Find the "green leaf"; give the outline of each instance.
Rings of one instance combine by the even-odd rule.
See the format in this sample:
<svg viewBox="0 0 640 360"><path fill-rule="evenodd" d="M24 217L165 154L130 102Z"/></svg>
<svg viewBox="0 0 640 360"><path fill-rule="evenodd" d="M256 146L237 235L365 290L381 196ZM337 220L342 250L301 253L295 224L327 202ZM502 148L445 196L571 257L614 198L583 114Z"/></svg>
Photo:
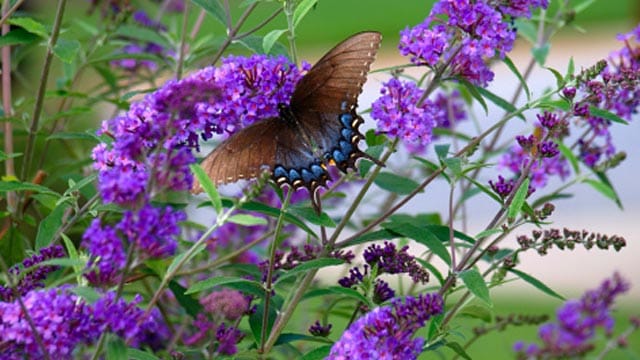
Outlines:
<svg viewBox="0 0 640 360"><path fill-rule="evenodd" d="M80 49L80 43L76 40L67 40L60 38L57 42L53 49L54 55L58 57L58 58L65 63L72 63L76 57Z"/></svg>
<svg viewBox="0 0 640 360"><path fill-rule="evenodd" d="M402 177L398 175L388 172L380 172L374 181L376 185L385 190L395 193L405 195L410 193L420 185L413 180L406 177Z"/></svg>
<svg viewBox="0 0 640 360"><path fill-rule="evenodd" d="M509 113L516 113L518 109L512 104L508 101L497 95L484 88L480 87L476 87L478 91L482 96L490 101L502 109ZM518 113L518 117L524 120L523 114Z"/></svg>
<svg viewBox="0 0 640 360"><path fill-rule="evenodd" d="M527 98L527 101L529 101L531 96L530 90L524 78L520 72L512 61L507 55L503 60L503 61L511 71L518 79L524 90Z"/></svg>
<svg viewBox="0 0 640 360"><path fill-rule="evenodd" d="M559 150L563 157L568 160L575 174L580 174L579 160L577 158L571 149L567 147L564 143L557 143L559 147Z"/></svg>
<svg viewBox="0 0 640 360"><path fill-rule="evenodd" d="M478 87L472 84L468 81L464 79L461 78L457 80L463 85L465 90L481 105L484 110L485 114L488 114L488 107L484 98L480 93L478 90Z"/></svg>
<svg viewBox="0 0 640 360"><path fill-rule="evenodd" d="M542 282L539 280L528 274L523 272L516 269L509 269L508 271L516 275L526 282L534 286L534 287L551 296L557 298L561 300L565 300L566 299L554 291Z"/></svg>
<svg viewBox="0 0 640 360"><path fill-rule="evenodd" d="M133 25L121 25L116 32L116 36L117 35L124 37L128 39L137 40L141 43L154 43L166 48L170 48L171 44L167 40L166 38L162 36L160 32L151 29L146 27Z"/></svg>
<svg viewBox="0 0 640 360"><path fill-rule="evenodd" d="M13 191L31 191L37 193L45 194L54 196L57 200L61 195L53 191L46 187L26 182L10 181L0 181L0 193L4 192Z"/></svg>
<svg viewBox="0 0 640 360"><path fill-rule="evenodd" d="M148 352L133 348L128 348L127 351L127 357L132 360L159 360L161 359L157 357L153 354Z"/></svg>
<svg viewBox="0 0 640 360"><path fill-rule="evenodd" d="M265 54L269 54L273 46L283 33L287 32L287 30L285 29L276 29L278 30L273 30L266 34L264 38L263 39L263 50Z"/></svg>
<svg viewBox="0 0 640 360"><path fill-rule="evenodd" d="M174 280L171 280L168 285L169 288L180 305L191 317L196 318L198 314L202 312L203 306L197 300L192 297L185 294L187 288L185 288Z"/></svg>
<svg viewBox="0 0 640 360"><path fill-rule="evenodd" d="M612 193L613 191L614 201L621 210L623 208L621 200L608 177L606 173L602 171L594 171L594 172L600 181L609 188Z"/></svg>
<svg viewBox="0 0 640 360"><path fill-rule="evenodd" d="M249 318L249 323L250 327L255 339L256 343L261 343L261 338L263 326L264 308L264 304L265 303L261 302L257 305L256 310ZM273 306L269 306L269 312L267 316L267 323L265 336L268 338L274 323L277 316L276 310Z"/></svg>
<svg viewBox="0 0 640 360"><path fill-rule="evenodd" d="M530 179L526 177L517 190L513 200L508 209L508 218L515 219L524 205L528 192Z"/></svg>
<svg viewBox="0 0 640 360"><path fill-rule="evenodd" d="M444 284L445 280L441 273L440 273L439 269L430 263L422 259L416 257L416 261L419 263L428 270L429 270L429 272L435 276L441 286Z"/></svg>
<svg viewBox="0 0 640 360"><path fill-rule="evenodd" d="M43 24L29 17L16 17L8 20L7 22L12 25L18 26L31 33L39 36L43 38L48 38L49 34Z"/></svg>
<svg viewBox="0 0 640 360"><path fill-rule="evenodd" d="M57 205L50 214L43 219L40 223L38 227L38 232L36 238L35 244L36 250L49 246L55 235L57 231L62 225L62 219L66 210L70 206L64 202Z"/></svg>
<svg viewBox="0 0 640 360"><path fill-rule="evenodd" d="M336 225L334 221L324 212L319 216L312 208L308 207L300 207L296 206L289 209L289 212L302 218L316 225L325 226L325 227L334 228Z"/></svg>
<svg viewBox="0 0 640 360"><path fill-rule="evenodd" d="M39 266L50 266L71 267L81 267L86 266L87 262L77 258L76 259L66 258L52 258L54 259L49 259L41 262L36 265Z"/></svg>
<svg viewBox="0 0 640 360"><path fill-rule="evenodd" d="M450 144L439 144L434 147L438 159L442 160L447 158L449 154Z"/></svg>
<svg viewBox="0 0 640 360"><path fill-rule="evenodd" d="M446 243L449 241L449 227L441 225L427 225L426 228L439 238L441 242ZM462 240L470 244L475 243L475 239L459 231L454 230L454 238Z"/></svg>
<svg viewBox="0 0 640 360"><path fill-rule="evenodd" d="M258 202L251 201L242 205L241 209L245 210L250 211L258 212L269 216L275 218L279 217L280 213L280 209L274 208ZM299 228L303 230L315 238L318 238L317 234L314 233L305 223L295 216L286 211L284 219L288 222L295 225ZM229 200L225 200L226 203Z"/></svg>
<svg viewBox="0 0 640 360"><path fill-rule="evenodd" d="M343 260L335 258L318 258L320 259L315 259L304 262L290 270L283 273L278 279L276 283L278 283L285 279L295 276L301 273L309 272L309 271L322 268L331 266L342 265L346 262Z"/></svg>
<svg viewBox="0 0 640 360"><path fill-rule="evenodd" d="M229 222L244 226L263 225L267 225L268 223L266 219L252 215L248 214L237 214L229 217L228 220Z"/></svg>
<svg viewBox="0 0 640 360"><path fill-rule="evenodd" d="M301 341L327 343L332 343L332 341L326 338L317 336L313 336L304 334L290 333L284 333L279 336L274 345L278 345L287 344L296 341Z"/></svg>
<svg viewBox="0 0 640 360"><path fill-rule="evenodd" d="M77 277L81 276L83 270L86 265L86 262L80 260L78 254L77 250L74 245L72 241L66 234L62 233L61 236L63 240L64 245L70 260L83 262L76 266L72 266Z"/></svg>
<svg viewBox="0 0 640 360"><path fill-rule="evenodd" d="M622 124L626 125L630 124L625 120L621 118L617 115L607 110L599 108L593 105L590 105L589 108L590 115L599 117L613 122Z"/></svg>
<svg viewBox="0 0 640 360"><path fill-rule="evenodd" d="M338 295L342 295L348 298L354 299L366 305L370 305L369 300L357 291L353 289L349 288L345 288L340 286L331 286L326 288L321 288L309 291L303 296L303 299L307 299L319 296L325 296L331 294Z"/></svg>
<svg viewBox="0 0 640 360"><path fill-rule="evenodd" d="M344 244L350 246L370 242L381 240L392 239L397 238L398 234L394 232L386 230L379 230L364 234L354 239L347 244Z"/></svg>
<svg viewBox="0 0 640 360"><path fill-rule="evenodd" d="M174 257L171 263L167 269L167 273L173 273L175 269L183 260L183 258L187 257L183 262L186 263L205 249L206 249L206 245L203 241L203 243L196 245L195 244L196 248L190 254L188 258L187 255L189 254L186 252L181 253Z"/></svg>
<svg viewBox="0 0 640 360"><path fill-rule="evenodd" d="M460 273L459 276L472 294L481 300L490 307L492 307L492 304L489 293L489 290L481 274L475 269L470 269Z"/></svg>
<svg viewBox="0 0 640 360"><path fill-rule="evenodd" d="M443 163L452 171L455 176L460 176L462 173L462 159L454 157L450 158L443 159Z"/></svg>
<svg viewBox="0 0 640 360"><path fill-rule="evenodd" d="M218 0L191 0L199 6L216 19L223 25L226 27L227 23L225 12L222 6Z"/></svg>
<svg viewBox="0 0 640 360"><path fill-rule="evenodd" d="M216 187L204 170L201 165L191 164L190 169L204 190L207 194L216 212L216 213L220 214L222 211L222 204L221 199Z"/></svg>
<svg viewBox="0 0 640 360"><path fill-rule="evenodd" d="M428 247L434 254L440 258L447 264L451 263L450 255L447 249L441 241L432 233L426 228L419 227L409 223L388 222L383 224L383 228L387 229L412 239Z"/></svg>
<svg viewBox="0 0 640 360"><path fill-rule="evenodd" d="M71 288L71 292L72 292L83 299L84 299L89 303L91 304L96 302L97 301L102 298L102 294L98 292L94 288L86 286L79 286Z"/></svg>
<svg viewBox="0 0 640 360"><path fill-rule="evenodd" d="M472 360L472 358L466 353L464 349L459 343L455 342L447 342L445 346L450 348L451 349L459 356L463 358L468 360Z"/></svg>
<svg viewBox="0 0 640 360"><path fill-rule="evenodd" d="M327 346L322 346L314 349L310 351L303 355L300 359L303 360L322 360L328 357L329 354L332 347L331 345L325 345Z"/></svg>
<svg viewBox="0 0 640 360"><path fill-rule="evenodd" d="M561 73L558 71L554 69L549 67L545 67L545 69L546 69L552 73L556 79L556 85L558 89L559 89L563 88L565 84L565 80Z"/></svg>
<svg viewBox="0 0 640 360"><path fill-rule="evenodd" d="M264 289L260 283L258 282L236 277L222 276L217 276L201 281L197 282L190 287L185 293L187 295L200 292L218 286L227 286L231 284L235 284L240 283L245 284L258 289L262 292L264 292Z"/></svg>
<svg viewBox="0 0 640 360"><path fill-rule="evenodd" d="M316 4L319 0L302 0L297 6L294 11L293 18L293 28L297 28L300 22L307 14Z"/></svg>
<svg viewBox="0 0 640 360"><path fill-rule="evenodd" d="M15 28L10 31L4 35L0 36L0 47L11 46L36 43L35 42L40 40L40 37L25 30L21 28Z"/></svg>
<svg viewBox="0 0 640 360"><path fill-rule="evenodd" d="M493 317L491 311L487 307L479 305L472 304L466 306L461 309L459 313L460 315L476 319L479 319L487 323L491 322Z"/></svg>
<svg viewBox="0 0 640 360"><path fill-rule="evenodd" d="M585 179L584 182L586 183L606 197L614 201L617 201L617 196L613 188L603 182L591 179Z"/></svg>
<svg viewBox="0 0 640 360"><path fill-rule="evenodd" d="M544 66L545 63L550 50L550 43L546 43L541 46L532 48L532 54L537 63L541 66Z"/></svg>
<svg viewBox="0 0 640 360"><path fill-rule="evenodd" d="M110 335L107 343L106 350L106 360L127 360L127 347L123 340L119 337L115 335Z"/></svg>

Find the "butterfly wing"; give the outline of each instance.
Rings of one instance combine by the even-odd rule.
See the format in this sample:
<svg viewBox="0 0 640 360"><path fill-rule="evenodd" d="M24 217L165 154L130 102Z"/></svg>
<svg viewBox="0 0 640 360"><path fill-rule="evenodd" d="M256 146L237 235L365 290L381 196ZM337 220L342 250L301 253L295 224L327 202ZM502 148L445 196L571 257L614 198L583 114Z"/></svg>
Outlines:
<svg viewBox="0 0 640 360"><path fill-rule="evenodd" d="M290 107L300 120L299 116L308 111L327 112L338 114L355 108L358 96L362 91L362 87L366 80L370 65L374 60L382 38L379 32L362 32L352 36L337 45L319 60L299 82L296 87L292 96Z"/></svg>
<svg viewBox="0 0 640 360"><path fill-rule="evenodd" d="M374 60L381 43L381 34L377 32L363 32L352 36L337 45L319 60L298 84L293 94L290 107L296 118L301 129L317 147L325 159L333 162L344 172L353 167L357 158L364 157L378 163L358 148L358 142L364 137L357 128L364 122L356 113L357 99L361 92L371 64Z"/></svg>
<svg viewBox="0 0 640 360"><path fill-rule="evenodd" d="M322 176L326 171L321 172L314 168L316 174L311 179L303 168L311 169L311 165L314 161L314 155L309 145L299 136L298 131L279 118L270 118L251 125L239 131L220 144L202 161L201 166L216 185L233 182L243 179L251 179L259 176L264 172L274 173L282 175L283 167L276 164L287 164L286 182L296 188L310 184L314 178L317 182L316 186L324 184L326 177ZM199 193L204 191L198 181L194 181L192 192ZM276 178L277 184L282 185L284 180Z"/></svg>

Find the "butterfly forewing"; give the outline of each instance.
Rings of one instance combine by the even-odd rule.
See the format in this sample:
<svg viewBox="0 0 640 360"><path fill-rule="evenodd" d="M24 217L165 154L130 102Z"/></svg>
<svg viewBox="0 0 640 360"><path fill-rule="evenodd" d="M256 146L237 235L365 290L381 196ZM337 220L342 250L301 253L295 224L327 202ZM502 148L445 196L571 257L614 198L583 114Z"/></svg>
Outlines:
<svg viewBox="0 0 640 360"><path fill-rule="evenodd" d="M374 60L381 41L381 35L377 32L363 32L352 36L337 45L319 60L300 81L297 85L292 97L290 106L295 114L305 111L339 112L349 110L355 107L359 95L365 82L371 64Z"/></svg>

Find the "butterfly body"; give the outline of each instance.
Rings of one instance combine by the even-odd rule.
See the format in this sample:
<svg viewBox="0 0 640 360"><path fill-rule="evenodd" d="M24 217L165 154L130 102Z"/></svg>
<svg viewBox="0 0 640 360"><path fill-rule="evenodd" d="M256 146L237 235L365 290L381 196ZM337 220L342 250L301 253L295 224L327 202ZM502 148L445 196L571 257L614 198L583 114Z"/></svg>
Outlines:
<svg viewBox="0 0 640 360"><path fill-rule="evenodd" d="M358 148L358 142L364 138L358 129L364 120L356 114L357 99L381 40L380 34L376 32L365 32L354 35L339 44L322 57L297 84L289 104L278 104L279 116L262 120L240 130L223 142L205 158L201 165L215 183L220 184L257 177L264 172L270 172L273 180L281 187L288 185L296 189L307 188L312 195L312 202L318 207L313 197L316 190L330 180L327 165L334 165L344 172L355 167L356 160L363 157L377 162ZM194 183L193 192L201 191L199 183Z"/></svg>

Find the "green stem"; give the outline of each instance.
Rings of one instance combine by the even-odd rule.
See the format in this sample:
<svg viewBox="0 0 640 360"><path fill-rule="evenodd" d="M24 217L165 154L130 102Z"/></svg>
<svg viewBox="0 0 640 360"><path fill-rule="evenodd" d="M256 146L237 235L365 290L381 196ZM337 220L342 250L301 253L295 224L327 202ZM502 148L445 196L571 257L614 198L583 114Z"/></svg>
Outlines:
<svg viewBox="0 0 640 360"><path fill-rule="evenodd" d="M20 7L25 0L18 0L14 5L5 12L4 10L2 16L0 20L0 26L4 25L4 24L9 17ZM5 0L3 3L3 8L8 8L10 4L10 0ZM6 3L6 7L5 6Z"/></svg>
<svg viewBox="0 0 640 360"><path fill-rule="evenodd" d="M297 57L297 50L295 40L295 25L293 22L293 18L295 7L295 0L285 0L284 6L284 10L287 21L288 31L288 37L290 49L291 59L294 64L298 64Z"/></svg>
<svg viewBox="0 0 640 360"><path fill-rule="evenodd" d="M327 244L327 249L333 249L333 245L335 244L341 232L346 226L348 223L371 186L381 171L383 166L377 164L368 179L360 190L356 197L347 210L344 216L337 226ZM395 150L398 142L396 138L391 144L384 155L381 158L380 162L385 163Z"/></svg>
<svg viewBox="0 0 640 360"><path fill-rule="evenodd" d="M269 316L268 317L273 281L273 276L275 269L275 261L277 249L279 245L279 241L278 239L284 224L284 218L288 208L294 189L289 189L282 204L280 213L278 217L273 237L273 240L270 247L269 266L265 283L265 296L264 303L262 324L260 342L258 353L264 354Z"/></svg>
<svg viewBox="0 0 640 360"><path fill-rule="evenodd" d="M56 44L60 30L66 4L66 0L59 0L52 30L51 37L50 37L44 62L40 78L39 86L36 97L35 104L25 148L24 161L21 173L21 178L25 179L28 175L32 159L35 140L35 136L38 130L40 117L43 109L43 105L48 78L53 58L53 49Z"/></svg>
<svg viewBox="0 0 640 360"><path fill-rule="evenodd" d="M180 42L178 52L179 53L178 60L176 66L176 78L177 80L181 79L183 70L186 45L187 31L187 26L189 15L189 1L185 2L184 3L183 19Z"/></svg>
<svg viewBox="0 0 640 360"><path fill-rule="evenodd" d="M1 48L2 70L2 101L5 120L3 125L4 135L4 150L6 154L10 154L14 153L13 127L10 120L13 116L12 97L11 46L5 46ZM22 1L19 1L9 10L10 0L4 0L2 7L2 21L0 21L1 33L4 36L9 32L10 28L8 24L4 24L5 20L14 12ZM18 200L16 192L10 191L6 194L7 208L10 213L15 213L17 209L17 204ZM15 177L15 163L13 157L7 157L4 164L5 170L6 177Z"/></svg>

